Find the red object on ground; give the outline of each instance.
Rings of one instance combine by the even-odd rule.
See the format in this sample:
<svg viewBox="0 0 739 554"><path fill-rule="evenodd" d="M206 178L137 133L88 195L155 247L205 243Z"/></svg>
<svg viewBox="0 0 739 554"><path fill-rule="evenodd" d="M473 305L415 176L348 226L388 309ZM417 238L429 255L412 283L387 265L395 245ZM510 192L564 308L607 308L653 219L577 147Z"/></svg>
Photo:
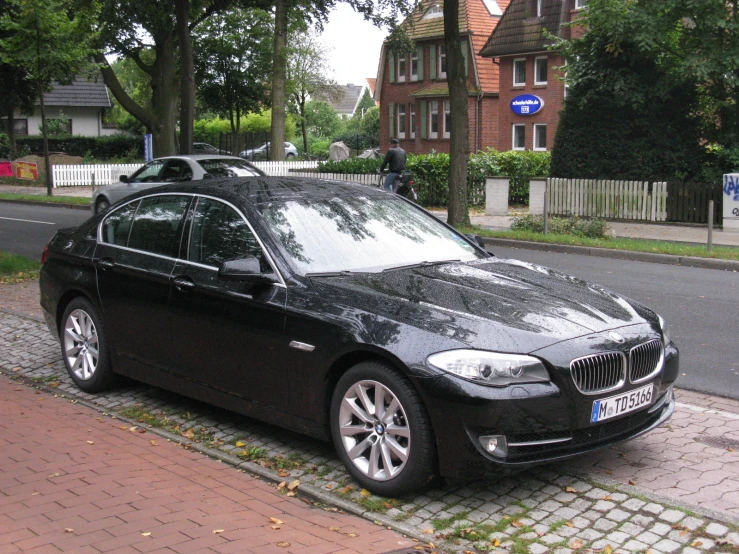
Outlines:
<svg viewBox="0 0 739 554"><path fill-rule="evenodd" d="M16 176L18 179L33 180L38 180L38 169L36 163L28 162L16 162Z"/></svg>
<svg viewBox="0 0 739 554"><path fill-rule="evenodd" d="M352 515L321 510L277 492L274 485L237 471L234 467L175 445L152 433L130 432L130 425L64 399L51 396L0 376L0 491L0 552L47 551L74 552L190 552L203 551L224 553L387 553L418 544L394 532Z"/></svg>
<svg viewBox="0 0 739 554"><path fill-rule="evenodd" d="M14 173L12 163L13 162L0 162L0 177L13 177Z"/></svg>

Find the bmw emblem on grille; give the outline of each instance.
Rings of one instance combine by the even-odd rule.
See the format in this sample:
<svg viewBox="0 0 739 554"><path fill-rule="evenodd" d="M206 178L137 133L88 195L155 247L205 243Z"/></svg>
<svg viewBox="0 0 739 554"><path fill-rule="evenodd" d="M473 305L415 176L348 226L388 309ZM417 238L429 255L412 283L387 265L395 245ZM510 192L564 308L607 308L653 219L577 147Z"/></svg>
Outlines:
<svg viewBox="0 0 739 554"><path fill-rule="evenodd" d="M610 332L609 333L609 337L614 341L620 344L625 342L625 340L623 336L618 333L612 331Z"/></svg>

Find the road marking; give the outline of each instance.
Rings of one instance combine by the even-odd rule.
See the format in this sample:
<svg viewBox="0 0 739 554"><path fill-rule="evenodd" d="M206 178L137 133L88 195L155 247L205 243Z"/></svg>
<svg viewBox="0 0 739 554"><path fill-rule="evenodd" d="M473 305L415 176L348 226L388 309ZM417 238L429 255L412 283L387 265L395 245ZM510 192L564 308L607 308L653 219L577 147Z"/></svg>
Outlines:
<svg viewBox="0 0 739 554"><path fill-rule="evenodd" d="M41 224L54 225L57 223L51 222L29 220L13 218L5 217L0 217L0 219L5 220L34 223Z"/></svg>
<svg viewBox="0 0 739 554"><path fill-rule="evenodd" d="M694 405L677 402L674 404L678 407L685 408L692 411L709 414L722 416L731 419L739 419L739 415L731 412L716 410Z"/></svg>

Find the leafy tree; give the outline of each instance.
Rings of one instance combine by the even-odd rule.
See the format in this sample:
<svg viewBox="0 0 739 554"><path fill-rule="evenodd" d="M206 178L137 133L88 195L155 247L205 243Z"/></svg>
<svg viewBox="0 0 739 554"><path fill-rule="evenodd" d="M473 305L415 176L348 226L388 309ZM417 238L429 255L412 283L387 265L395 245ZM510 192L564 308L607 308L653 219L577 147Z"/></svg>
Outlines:
<svg viewBox="0 0 739 554"><path fill-rule="evenodd" d="M268 81L271 61L272 16L268 13L257 9L235 9L213 16L201 26L194 36L196 75L199 83L198 94L202 105L213 112L230 120L232 132L240 133L241 115L259 109L265 98L265 85Z"/></svg>
<svg viewBox="0 0 739 554"><path fill-rule="evenodd" d="M312 100L305 103L304 114L301 119L304 129L304 139L308 140L305 128L311 136L318 138L331 138L341 127L341 120L332 106L323 101Z"/></svg>
<svg viewBox="0 0 739 554"><path fill-rule="evenodd" d="M138 104L147 109L151 109L151 80L149 75L141 70L137 64L131 59L125 58L119 58L110 65L125 92ZM114 124L119 129L127 130L141 135L145 133L146 129L142 123L125 110L115 97L111 97L112 109L104 115L104 121ZM154 58L155 54L150 50L141 50L140 57L149 64Z"/></svg>
<svg viewBox="0 0 739 554"><path fill-rule="evenodd" d="M89 58L93 51L92 43L97 37L95 26L97 14L97 5L93 3L86 10L67 0L7 0L7 8L0 23L0 29L5 37L0 42L0 62L17 67L22 67L28 72L27 79L33 82L40 98L45 165L47 177L47 192L51 196L53 186L48 151L48 138L46 116L43 93L52 90L53 83L68 84L79 74L89 67Z"/></svg>
<svg viewBox="0 0 739 554"><path fill-rule="evenodd" d="M362 97L359 102L356 109L355 115L359 114L360 116L364 116L367 110L376 106L375 100L373 98L368 88L365 88Z"/></svg>

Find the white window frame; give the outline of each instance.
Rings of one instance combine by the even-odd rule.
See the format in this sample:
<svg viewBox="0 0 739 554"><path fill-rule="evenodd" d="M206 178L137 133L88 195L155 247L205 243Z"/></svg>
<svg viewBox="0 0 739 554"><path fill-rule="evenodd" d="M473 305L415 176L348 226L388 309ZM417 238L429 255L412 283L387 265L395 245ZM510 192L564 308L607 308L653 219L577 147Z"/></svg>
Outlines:
<svg viewBox="0 0 739 554"><path fill-rule="evenodd" d="M405 82L406 78L406 74L407 66L406 68L407 61L405 55L398 57L397 62L397 77L396 82ZM402 67L402 72L400 71Z"/></svg>
<svg viewBox="0 0 739 554"><path fill-rule="evenodd" d="M540 56L535 58L534 69L534 85L544 85L548 84L548 56ZM539 64L542 59L545 63L547 68L547 74L546 79L542 81L538 80Z"/></svg>
<svg viewBox="0 0 739 554"><path fill-rule="evenodd" d="M448 139L450 138L451 116L450 104L450 100L444 100L442 106L443 104L443 120L442 118L443 126L443 138Z"/></svg>
<svg viewBox="0 0 739 554"><path fill-rule="evenodd" d="M544 142L544 146L539 146L540 138L540 131L543 127L545 135L546 134L547 124L534 124L534 129L533 146L535 151L546 151L547 149L546 140L546 136Z"/></svg>
<svg viewBox="0 0 739 554"><path fill-rule="evenodd" d="M575 0L575 9L581 9L587 6L587 0Z"/></svg>
<svg viewBox="0 0 739 554"><path fill-rule="evenodd" d="M429 132L428 134L429 138L434 139L438 139L439 118L438 120L439 110L438 101L433 100L429 102L429 122L428 128ZM433 121L434 123L434 115L436 120L436 131L432 130L434 129Z"/></svg>
<svg viewBox="0 0 739 554"><path fill-rule="evenodd" d="M415 139L416 133L415 134L416 120L416 116L415 103L411 103L409 111L409 121L410 125L409 132L409 136L411 139Z"/></svg>
<svg viewBox="0 0 739 554"><path fill-rule="evenodd" d="M406 135L406 126L407 122L406 115L406 104L397 104L396 108L397 114L397 137L400 139L404 139Z"/></svg>
<svg viewBox="0 0 739 554"><path fill-rule="evenodd" d="M418 81L418 53L416 49L411 53L410 60L410 81ZM414 63L415 65L415 71L414 68Z"/></svg>
<svg viewBox="0 0 739 554"><path fill-rule="evenodd" d="M446 58L445 45L438 45L438 79L446 79L447 75L447 71L442 71L442 67L446 67Z"/></svg>
<svg viewBox="0 0 739 554"><path fill-rule="evenodd" d="M513 75L512 76L512 80L513 86L526 86L526 58L517 58L513 60L512 71ZM523 74L524 72L524 78L523 82L516 81L518 72L517 69L517 65L522 62L523 63L524 69Z"/></svg>
<svg viewBox="0 0 739 554"><path fill-rule="evenodd" d="M525 132L526 124L512 124L512 150L520 151L525 150ZM517 129L521 129L523 133L523 139L524 147L516 146Z"/></svg>
<svg viewBox="0 0 739 554"><path fill-rule="evenodd" d="M543 7L543 0L537 0L537 5L536 9L537 13L536 15L538 18L542 17Z"/></svg>
<svg viewBox="0 0 739 554"><path fill-rule="evenodd" d="M423 20L441 17L443 17L443 10L440 5L437 4L430 7L423 15L421 19Z"/></svg>

